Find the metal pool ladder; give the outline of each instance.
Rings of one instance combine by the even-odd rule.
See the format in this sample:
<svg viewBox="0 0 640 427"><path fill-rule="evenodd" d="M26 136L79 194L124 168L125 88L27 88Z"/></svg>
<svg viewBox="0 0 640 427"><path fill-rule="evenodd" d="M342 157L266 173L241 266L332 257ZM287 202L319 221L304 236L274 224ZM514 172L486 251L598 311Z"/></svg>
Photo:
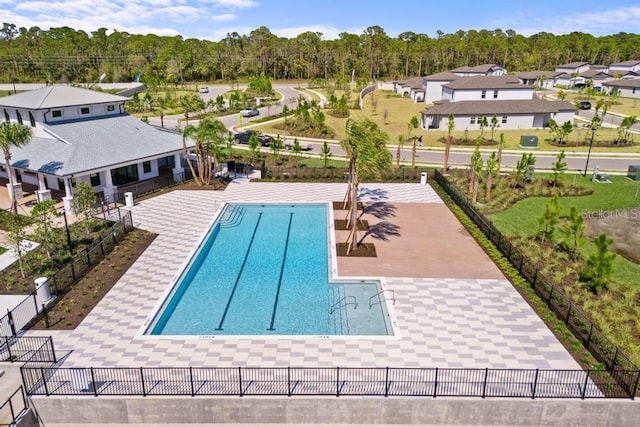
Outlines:
<svg viewBox="0 0 640 427"><path fill-rule="evenodd" d="M391 300L394 306L396 302L395 294L395 290L389 289L384 289L369 298L369 309L371 309L374 305L382 303L382 299L380 297L381 294L386 301L385 294L385 292L391 292ZM371 301L378 296L378 301Z"/></svg>
<svg viewBox="0 0 640 427"><path fill-rule="evenodd" d="M354 306L354 309L356 309L358 304L357 303L355 296L351 295L347 296L345 296L332 305L329 312L332 314L337 310L342 308L346 308L347 306L352 305ZM347 301L350 299L354 299L353 300L352 302ZM343 303L344 301L344 304L340 304Z"/></svg>

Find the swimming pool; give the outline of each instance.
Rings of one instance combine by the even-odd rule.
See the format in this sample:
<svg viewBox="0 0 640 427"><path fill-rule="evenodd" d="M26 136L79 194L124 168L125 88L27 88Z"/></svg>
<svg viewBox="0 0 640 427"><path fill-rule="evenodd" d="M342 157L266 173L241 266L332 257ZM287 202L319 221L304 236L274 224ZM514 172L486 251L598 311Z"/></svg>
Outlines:
<svg viewBox="0 0 640 427"><path fill-rule="evenodd" d="M344 335L392 335L388 310L379 281L330 281L329 274L328 209L327 204L230 204L225 206L184 271L176 282L145 333L151 335Z"/></svg>

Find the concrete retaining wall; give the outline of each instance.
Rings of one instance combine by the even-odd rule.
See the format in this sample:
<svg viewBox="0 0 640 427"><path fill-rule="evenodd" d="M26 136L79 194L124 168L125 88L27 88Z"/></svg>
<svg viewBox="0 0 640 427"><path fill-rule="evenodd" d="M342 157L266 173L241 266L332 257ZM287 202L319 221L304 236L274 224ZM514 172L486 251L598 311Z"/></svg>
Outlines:
<svg viewBox="0 0 640 427"><path fill-rule="evenodd" d="M553 400L504 399L384 398L298 398L276 397L272 398L236 397L129 397L49 397L35 396L31 399L43 424L63 424L136 423L156 425L175 423L218 423L357 424L418 424L501 425L535 426L542 425L619 426L637 426L640 419L640 405L637 401L625 400Z"/></svg>

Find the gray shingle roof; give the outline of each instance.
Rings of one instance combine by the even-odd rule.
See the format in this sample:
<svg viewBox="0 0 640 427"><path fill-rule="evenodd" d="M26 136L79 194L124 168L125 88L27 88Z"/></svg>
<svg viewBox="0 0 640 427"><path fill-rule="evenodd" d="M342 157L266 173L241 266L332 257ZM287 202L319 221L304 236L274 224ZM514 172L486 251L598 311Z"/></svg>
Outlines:
<svg viewBox="0 0 640 427"><path fill-rule="evenodd" d="M559 65L555 68L576 68L584 66L590 64L587 62L572 62L565 64Z"/></svg>
<svg viewBox="0 0 640 427"><path fill-rule="evenodd" d="M423 79L422 77L415 77L411 78L402 80L398 80L397 83L402 86L407 86L413 88L418 88L422 87Z"/></svg>
<svg viewBox="0 0 640 427"><path fill-rule="evenodd" d="M454 81L454 80L462 78L462 77L458 75L451 72L445 71L447 72L442 72L433 74L422 78L426 81Z"/></svg>
<svg viewBox="0 0 640 427"><path fill-rule="evenodd" d="M445 102L433 106L423 110L423 114L430 115L446 115L450 114L459 115L479 115L490 116L494 114L499 115L510 114L555 113L562 111L575 111L575 106L567 101L548 101L537 99L532 100L506 100L484 101L471 101Z"/></svg>
<svg viewBox="0 0 640 427"><path fill-rule="evenodd" d="M632 88L640 88L640 79L618 79L616 80L612 80L604 83L604 85L609 86L615 87Z"/></svg>
<svg viewBox="0 0 640 427"><path fill-rule="evenodd" d="M600 78L606 78L611 77L610 75L601 71L592 68L580 74L582 77L593 78L595 77Z"/></svg>
<svg viewBox="0 0 640 427"><path fill-rule="evenodd" d="M456 72L463 73L485 73L492 70L495 67L497 67L497 64L480 64L482 65L474 66L465 66L461 67L451 70L451 72L456 73Z"/></svg>
<svg viewBox="0 0 640 427"><path fill-rule="evenodd" d="M121 103L127 101L129 98L102 92L69 86L56 85L58 86L48 86L43 88L25 92L0 98L0 106L4 106L16 108L22 108L36 110L40 109L57 108L81 105L111 103Z"/></svg>
<svg viewBox="0 0 640 427"><path fill-rule="evenodd" d="M26 146L11 149L13 166L60 176L67 176L132 161L165 154L169 155L182 147L182 136L176 133L159 129L144 123L134 117L125 114L122 115L42 125L46 132L52 134L52 138L34 137ZM192 142L188 141L187 146L193 146Z"/></svg>
<svg viewBox="0 0 640 427"><path fill-rule="evenodd" d="M531 89L529 86L521 84L519 79L517 77L504 75L506 76L475 76L456 79L450 83L443 85L443 87L459 90L497 89Z"/></svg>
<svg viewBox="0 0 640 427"><path fill-rule="evenodd" d="M537 79L540 75L547 79L555 77L563 73L552 71L545 71L539 70L535 71L517 73L515 77L521 78L519 79L533 80Z"/></svg>
<svg viewBox="0 0 640 427"><path fill-rule="evenodd" d="M640 64L640 60L627 60L629 61L625 61L611 64L610 66L632 66Z"/></svg>

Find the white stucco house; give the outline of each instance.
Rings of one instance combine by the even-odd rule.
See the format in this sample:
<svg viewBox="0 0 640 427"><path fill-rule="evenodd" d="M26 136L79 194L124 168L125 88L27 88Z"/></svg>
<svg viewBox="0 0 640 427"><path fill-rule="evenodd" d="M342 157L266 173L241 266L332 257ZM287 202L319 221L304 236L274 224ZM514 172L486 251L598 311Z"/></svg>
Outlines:
<svg viewBox="0 0 640 427"><path fill-rule="evenodd" d="M563 64L555 67L555 71L557 72L569 74L569 75L574 74L582 73L588 70L592 65L587 62L570 62L572 63Z"/></svg>
<svg viewBox="0 0 640 427"><path fill-rule="evenodd" d="M503 67L496 64L483 64L476 66L466 66L457 68L449 71L452 73L457 75L461 77L482 76L501 76L506 74L507 70Z"/></svg>
<svg viewBox="0 0 640 427"><path fill-rule="evenodd" d="M424 102L424 98L425 90L423 86L423 78L421 77L408 78L410 79L398 80L393 82L393 92L399 94L403 97L409 97L415 102Z"/></svg>
<svg viewBox="0 0 640 427"><path fill-rule="evenodd" d="M630 73L640 74L640 60L628 60L630 61L625 61L617 63L610 64L608 68L608 73L613 76L624 76Z"/></svg>
<svg viewBox="0 0 640 427"><path fill-rule="evenodd" d="M176 133L155 128L126 113L123 106L130 98L91 90L68 86L50 86L0 98L0 120L18 122L31 127L33 135L28 144L11 150L11 165L17 187L9 189L9 193L21 197L21 182L37 185L38 200L51 199L51 190L63 191L66 210L70 209L75 187L78 182L89 182L97 193L102 192L107 200L117 194L119 186L158 177L163 169L173 174L175 180L180 180L183 175L182 137ZM9 178L3 157L0 161L0 177Z"/></svg>
<svg viewBox="0 0 640 427"><path fill-rule="evenodd" d="M521 83L517 77L509 76L478 76L458 79L443 86L443 100L436 102L434 106L426 108L421 114L421 127L426 130L446 129L448 125L448 116L453 113L455 128L459 130L467 129L472 130L480 129L480 122L484 116L490 119L495 115L499 121L500 129L526 129L546 127L552 118L560 123L574 120L575 109L574 105L567 101L548 101L540 99L535 95L532 87Z"/></svg>
<svg viewBox="0 0 640 427"><path fill-rule="evenodd" d="M424 103L432 103L442 99L442 86L462 77L451 72L447 71L430 75L423 78L423 82L422 85L425 90Z"/></svg>
<svg viewBox="0 0 640 427"><path fill-rule="evenodd" d="M564 74L560 72L553 71L535 70L537 71L522 72L515 74L522 84L526 85L535 86L541 88L552 88L556 83L556 78L562 74Z"/></svg>
<svg viewBox="0 0 640 427"><path fill-rule="evenodd" d="M640 98L640 79L616 79L604 83L603 85L606 91L613 94L616 94L622 97L635 98Z"/></svg>

